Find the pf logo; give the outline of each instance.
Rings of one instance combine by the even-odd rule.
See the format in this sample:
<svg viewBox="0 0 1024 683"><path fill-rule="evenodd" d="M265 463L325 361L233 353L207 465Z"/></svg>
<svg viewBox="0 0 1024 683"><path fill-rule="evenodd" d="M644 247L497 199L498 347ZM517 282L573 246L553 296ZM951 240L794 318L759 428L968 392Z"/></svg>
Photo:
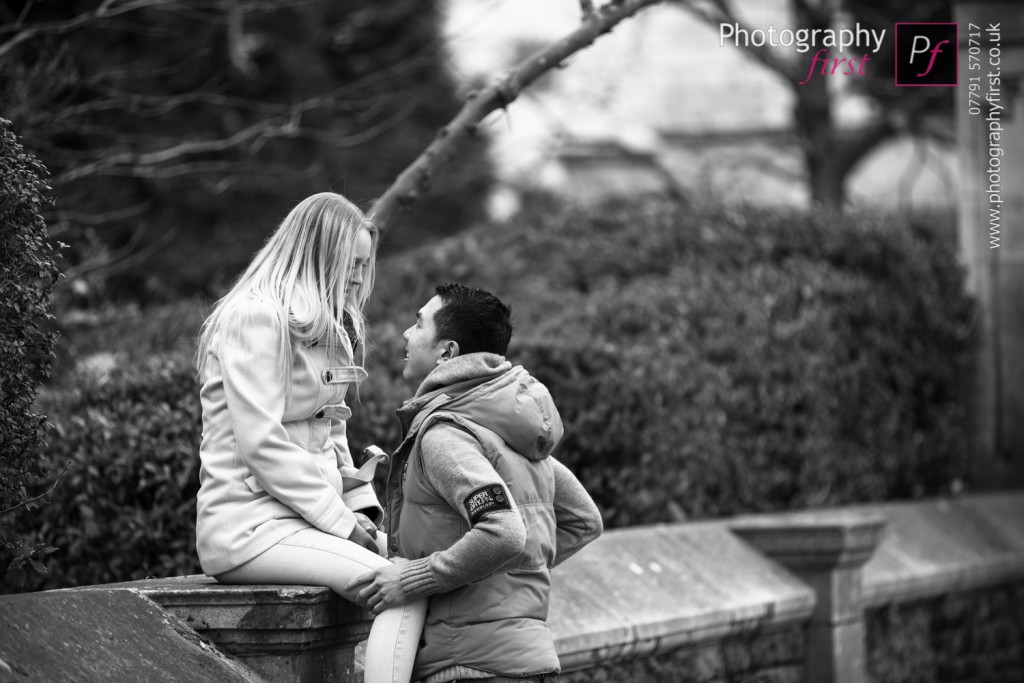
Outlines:
<svg viewBox="0 0 1024 683"><path fill-rule="evenodd" d="M895 23L895 86L956 86L958 82L958 23Z"/></svg>

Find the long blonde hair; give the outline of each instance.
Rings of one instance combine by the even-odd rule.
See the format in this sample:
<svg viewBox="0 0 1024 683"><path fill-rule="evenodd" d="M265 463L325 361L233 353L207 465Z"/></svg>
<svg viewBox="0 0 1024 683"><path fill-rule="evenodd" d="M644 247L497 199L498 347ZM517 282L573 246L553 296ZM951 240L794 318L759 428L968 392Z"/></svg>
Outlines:
<svg viewBox="0 0 1024 683"><path fill-rule="evenodd" d="M246 304L250 298L259 298L273 307L280 322L282 353L278 359L278 372L286 381L290 381L291 340L318 340L326 336L329 342L343 346L351 360L355 362L353 345L345 328L344 313L350 318L352 330L361 350L365 348L365 325L363 310L374 285L378 231L356 206L339 194L325 191L308 197L291 210L226 295L219 300L201 330L196 359L198 373L203 377L209 353L218 337L240 339L244 333ZM362 283L352 297L346 297L346 289L351 277L356 239L362 229L370 233L372 244ZM360 364L366 354L361 353Z"/></svg>

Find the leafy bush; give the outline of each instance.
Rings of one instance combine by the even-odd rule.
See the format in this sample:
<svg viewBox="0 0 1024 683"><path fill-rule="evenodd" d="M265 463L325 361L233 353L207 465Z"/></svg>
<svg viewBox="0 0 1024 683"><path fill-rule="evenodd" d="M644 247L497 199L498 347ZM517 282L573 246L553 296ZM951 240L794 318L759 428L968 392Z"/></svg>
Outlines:
<svg viewBox="0 0 1024 683"><path fill-rule="evenodd" d="M49 454L53 470L64 472L47 505L19 532L58 547L61 551L49 559L47 580L36 580L34 587L59 587L198 572L198 561L195 555L195 496L198 489L198 450L201 434L201 417L195 372L183 355L117 371L102 384L51 396L49 408L54 428Z"/></svg>
<svg viewBox="0 0 1024 683"><path fill-rule="evenodd" d="M0 118L0 236L4 261L0 274L0 379L0 576L9 570L20 577L23 566L38 566L35 556L47 551L46 545L25 544L18 533L11 534L8 529L12 517L31 508L33 503L26 487L39 471L39 452L44 444L45 416L35 413L34 403L38 386L49 375L51 352L56 336L49 325L51 305L50 292L59 275L54 247L47 241L45 224L40 213L47 199L46 170L35 158L25 152L5 119Z"/></svg>
<svg viewBox="0 0 1024 683"><path fill-rule="evenodd" d="M513 304L518 330L508 355L549 384L568 431L556 454L579 475L612 526L939 494L954 489L967 473L970 433L967 379L972 373L972 305L963 292L951 222L934 217L855 216L841 219L793 212L680 206L666 203L612 204L587 212L539 199L531 212L498 229L481 229L382 261L373 307L370 379L361 389L350 425L351 446L397 446L399 435L394 409L413 392L401 377L402 333L438 282L453 278L489 289ZM187 354L179 351L157 366L143 366L52 405L59 434L50 453L56 464L69 457L77 463L60 501L46 509L39 536L63 547L54 581L87 582L194 571L192 527L199 432L198 397Z"/></svg>

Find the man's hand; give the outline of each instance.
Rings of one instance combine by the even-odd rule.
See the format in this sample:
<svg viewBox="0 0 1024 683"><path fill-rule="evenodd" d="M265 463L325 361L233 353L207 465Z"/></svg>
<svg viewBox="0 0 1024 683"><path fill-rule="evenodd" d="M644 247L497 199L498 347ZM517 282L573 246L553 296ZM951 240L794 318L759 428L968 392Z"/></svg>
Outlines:
<svg viewBox="0 0 1024 683"><path fill-rule="evenodd" d="M401 567L410 561L403 558L393 558L393 564L386 565L358 576L346 585L346 589L351 592L362 586L355 595L355 601L375 614L379 614L384 610L407 603L410 599L402 588L401 581Z"/></svg>
<svg viewBox="0 0 1024 683"><path fill-rule="evenodd" d="M356 512L357 521L350 534L347 540L351 541L361 546L379 556L379 548L375 540L365 528L359 520L359 516L366 517ZM376 535L376 529L373 534Z"/></svg>

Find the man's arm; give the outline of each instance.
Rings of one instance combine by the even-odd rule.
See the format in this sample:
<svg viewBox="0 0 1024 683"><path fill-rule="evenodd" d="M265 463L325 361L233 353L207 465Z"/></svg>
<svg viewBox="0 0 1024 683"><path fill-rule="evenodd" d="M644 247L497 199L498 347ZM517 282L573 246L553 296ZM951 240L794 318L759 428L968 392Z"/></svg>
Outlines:
<svg viewBox="0 0 1024 683"><path fill-rule="evenodd" d="M603 531L603 522L596 505L585 489L572 472L554 458L550 458L554 466L555 484L556 546L555 566L563 562L599 536Z"/></svg>
<svg viewBox="0 0 1024 683"><path fill-rule="evenodd" d="M350 590L369 581L357 594L357 599L375 612L422 597L455 589L495 573L521 553L527 540L525 526L505 484L481 451L478 441L465 430L448 423L439 423L429 428L422 438L422 463L428 480L442 498L467 521L471 529L451 546L420 559L399 561L363 575L349 584Z"/></svg>

